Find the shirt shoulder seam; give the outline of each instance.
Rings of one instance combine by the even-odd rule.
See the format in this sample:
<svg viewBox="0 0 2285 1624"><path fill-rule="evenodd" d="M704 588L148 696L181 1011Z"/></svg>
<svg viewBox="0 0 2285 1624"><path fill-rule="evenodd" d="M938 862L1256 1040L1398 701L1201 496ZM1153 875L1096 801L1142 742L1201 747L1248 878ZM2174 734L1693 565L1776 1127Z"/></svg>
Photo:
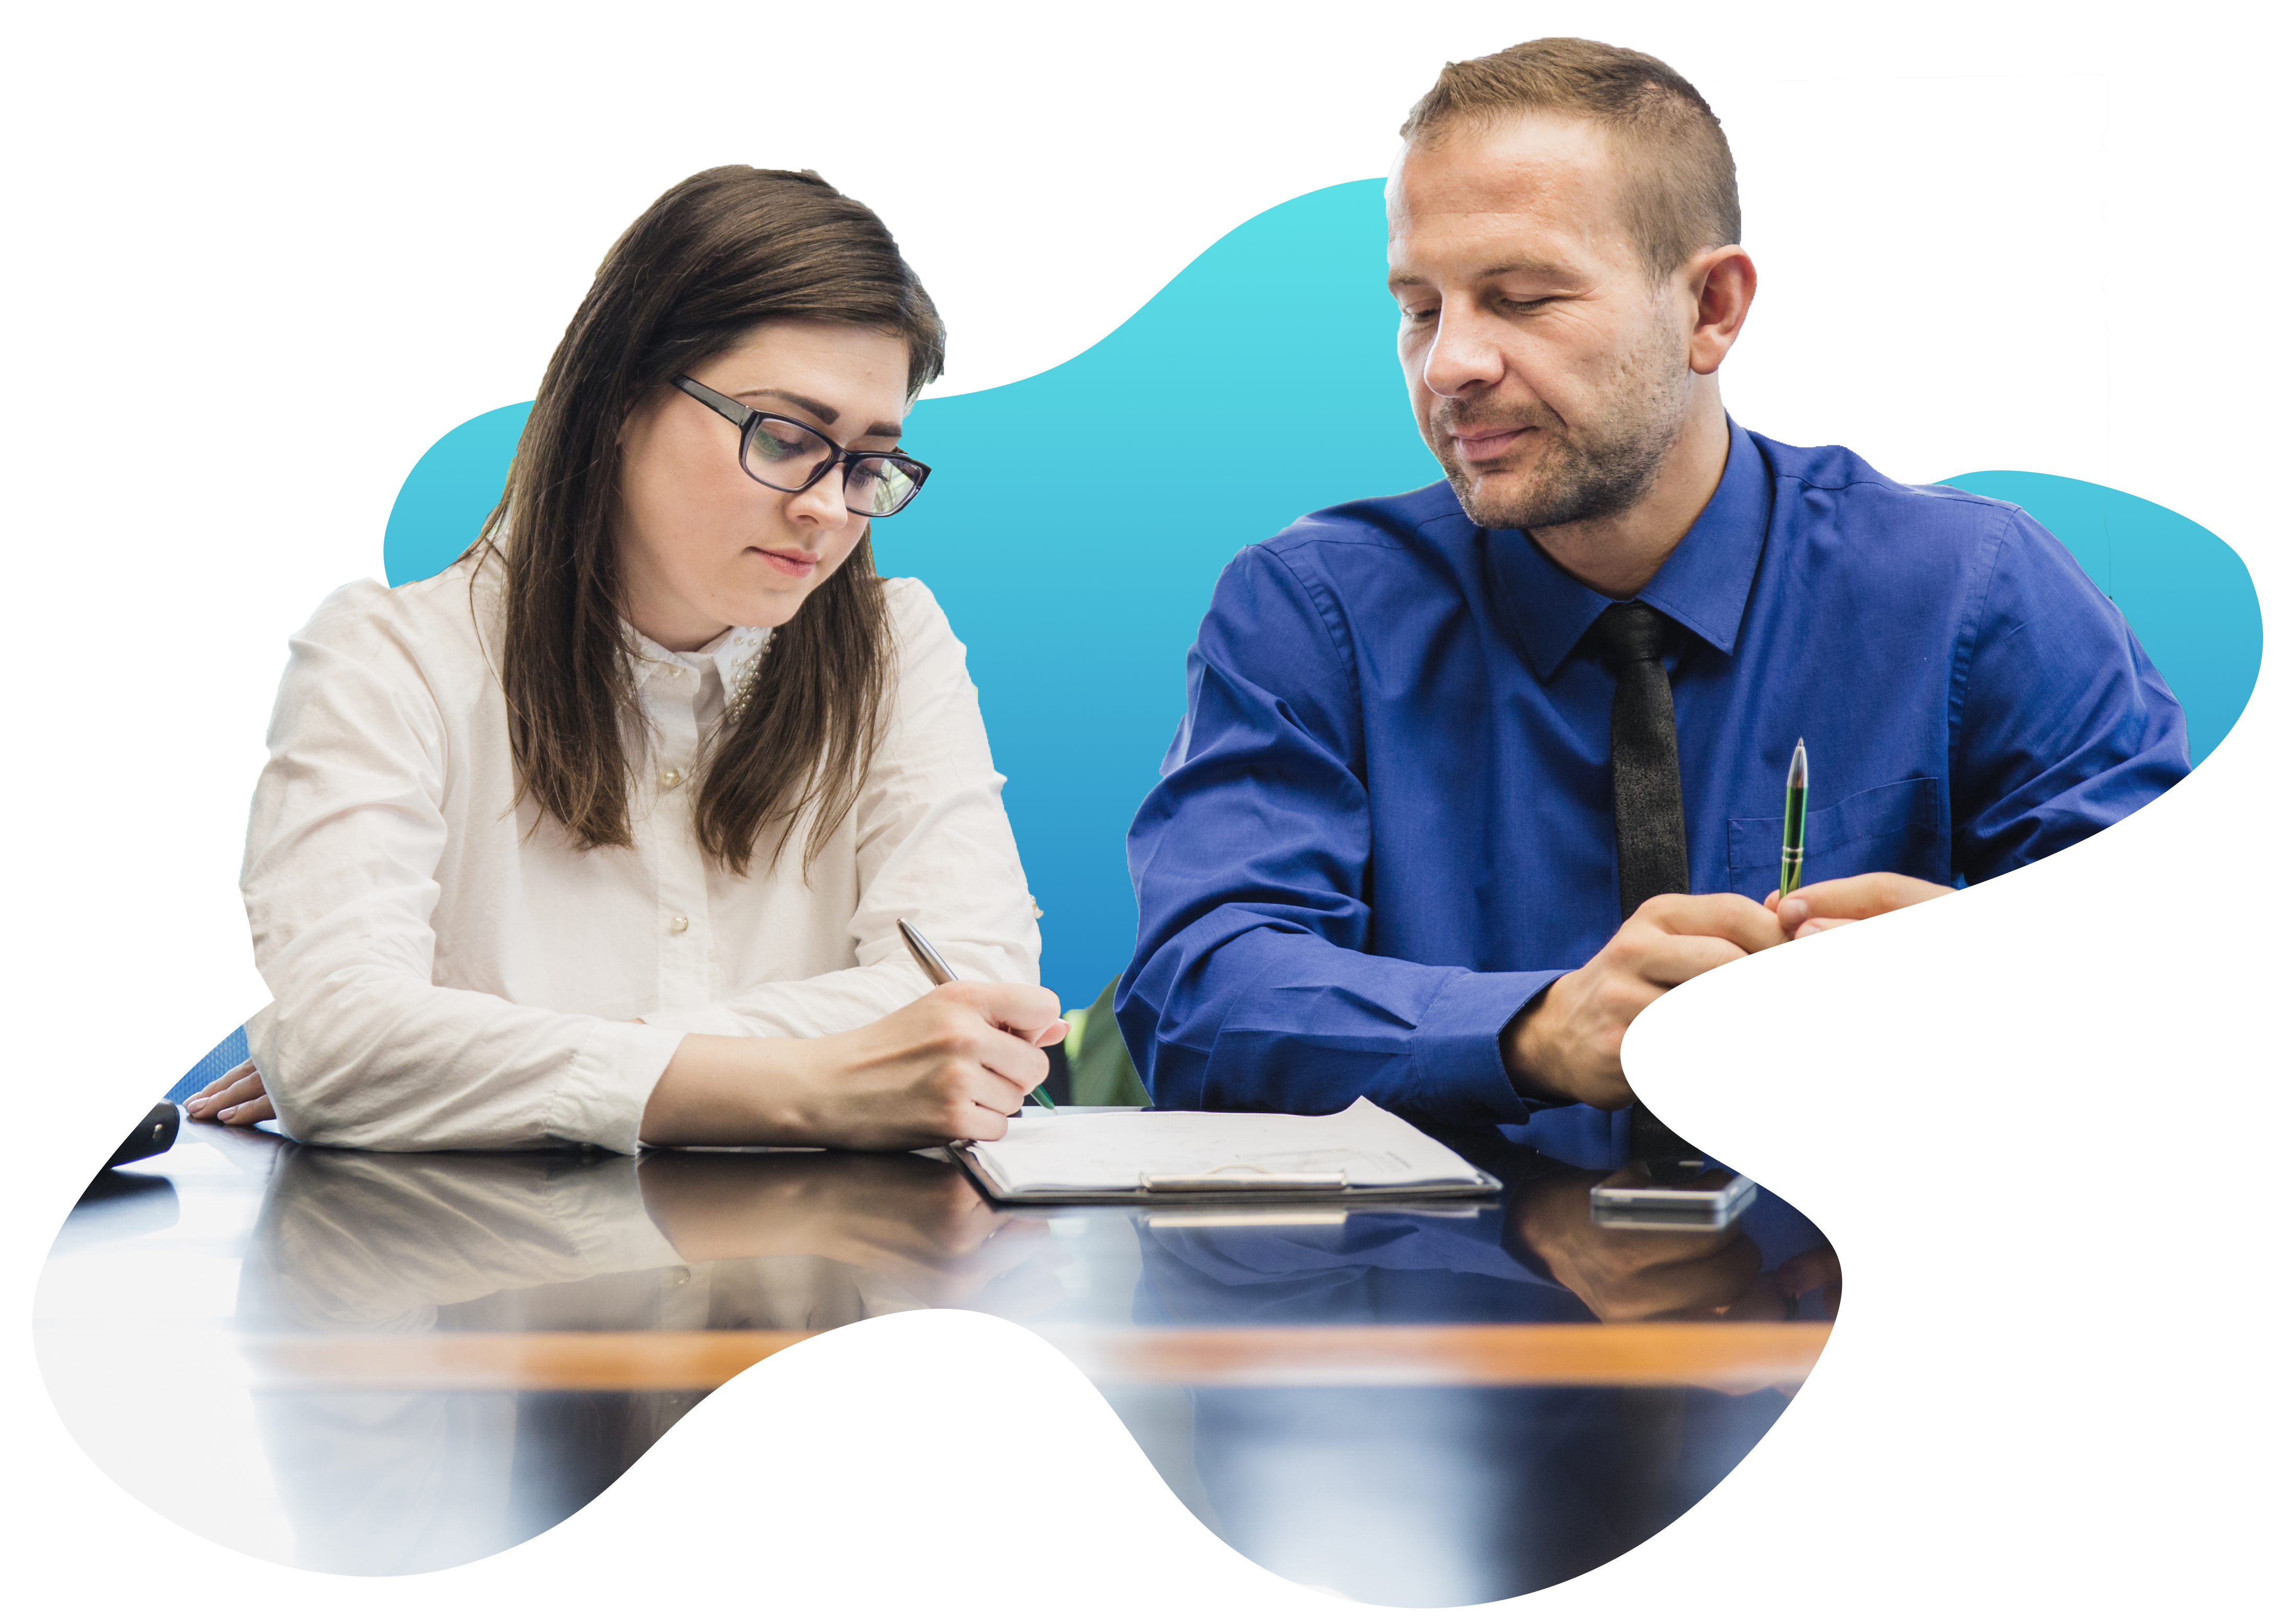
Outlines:
<svg viewBox="0 0 2285 1624"><path fill-rule="evenodd" d="M1362 690L1354 643L1348 633L1345 618L1336 613L1331 586L1314 572L1298 567L1295 561L1265 545L1262 549L1266 557L1298 585L1308 600L1341 664L1347 681L1352 716L1362 716Z"/></svg>

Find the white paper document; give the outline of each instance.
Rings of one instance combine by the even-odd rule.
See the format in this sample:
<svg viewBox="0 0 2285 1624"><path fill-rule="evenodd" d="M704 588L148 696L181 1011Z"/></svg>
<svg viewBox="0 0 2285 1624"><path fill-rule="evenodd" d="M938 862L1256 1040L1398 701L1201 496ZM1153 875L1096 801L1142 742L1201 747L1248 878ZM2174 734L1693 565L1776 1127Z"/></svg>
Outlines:
<svg viewBox="0 0 2285 1624"><path fill-rule="evenodd" d="M1381 1108L1362 1098L1339 1113L1325 1116L1199 1112L1074 1112L1011 1119L1004 1139L962 1147L997 1195L1017 1199L1062 1194L1246 1192L1251 1189L1343 1191L1457 1188L1496 1189L1496 1182L1449 1149Z"/></svg>

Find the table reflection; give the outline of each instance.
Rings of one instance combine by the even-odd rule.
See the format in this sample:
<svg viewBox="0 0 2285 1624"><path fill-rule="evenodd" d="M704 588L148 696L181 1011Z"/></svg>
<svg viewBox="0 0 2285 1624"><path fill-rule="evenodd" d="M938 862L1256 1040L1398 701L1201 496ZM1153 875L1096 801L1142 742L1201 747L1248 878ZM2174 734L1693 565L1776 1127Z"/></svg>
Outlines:
<svg viewBox="0 0 2285 1624"><path fill-rule="evenodd" d="M662 1154L641 1158L446 1154L387 1156L289 1144L269 1182L241 1280L238 1322L245 1332L333 1335L575 1331L821 1330L912 1307L970 1305L993 1287L1011 1309L1050 1300L1056 1283L1033 1264L1048 1237L1042 1220L994 1212L953 1166L907 1156ZM427 1571L488 1556L554 1525L608 1487L703 1395L698 1390L622 1393L270 1393L255 1400L262 1432L305 1566L369 1575Z"/></svg>
<svg viewBox="0 0 2285 1624"><path fill-rule="evenodd" d="M1475 1144L1471 1153L1507 1186L1504 1206L1468 1211L1354 1211L1338 1226L1142 1218L1144 1281L1137 1317L1161 1322L1554 1322L1558 1320L2250 1320L2260 1301L2260 1123L2234 1118L2184 1128L2111 1128L1946 1147L1934 1112L1722 1112L1707 1114L1707 1160L1724 1170L1760 1169L1760 1199L1724 1231L1641 1231L1592 1223L1587 1192L1612 1169L1608 1159L1579 1165L1568 1123L1546 1133L1551 1144ZM2070 1201L2071 1249L2048 1270L2034 1236L2040 1198ZM2068 1187L2051 1175L2068 1164Z"/></svg>
<svg viewBox="0 0 2285 1624"><path fill-rule="evenodd" d="M2016 1620L2054 1609L2120 1539L2196 1425L2198 1388L1716 1391L1517 1388L1150 1393L273 1393L257 1401L262 1432L306 1570L365 1611L483 1620L863 1620L928 1616L958 1528L1055 1528L1102 1574L1116 1545L1135 1592L1058 1589L1076 1617L1261 1618L1261 1599L1190 1571L1204 1541L1250 1573L1326 1588L1404 1620ZM239 1326L273 1335L649 1330L876 1330L1088 1318L1158 1325L1309 1325L1755 1318L2250 1318L2260 1294L2260 1146L2248 1124L2051 1135L2037 1143L1946 1144L1931 1112L1710 1112L1709 1161L1760 1166L1761 1200L1725 1235L1595 1229L1585 1194L1610 1163L1576 1123L1466 1148L1507 1183L1501 1204L1437 1211L1016 1211L991 1206L951 1165L914 1156L393 1156L288 1148L270 1181L239 1286ZM2056 1152L2070 1157L2077 1243L2058 1265L2033 1242L2035 1171ZM1111 1510L1073 1500L1072 1461L1125 1464L1132 1497ZM1091 1275L1071 1262L1113 1233L1129 1244L1129 1273ZM1044 1401L1021 1449L1004 1443L1011 1398ZM970 1599L1017 1570L996 1557Z"/></svg>
<svg viewBox="0 0 2285 1624"><path fill-rule="evenodd" d="M991 1290L1001 1310L1018 1314L1053 1298L1054 1275L1037 1266L1049 1239L1042 1220L994 1209L953 1165L922 1158L823 1152L764 1155L655 1152L641 1158L453 1154L388 1156L289 1145L268 1186L248 1258L239 1318L247 1330L403 1332L441 1330L823 1329L918 1306L969 1306Z"/></svg>
<svg viewBox="0 0 2285 1624"><path fill-rule="evenodd" d="M1263 1570L1304 1576L1401 1618L1680 1624L1687 1620L2025 1620L2061 1606L2124 1533L2194 1430L2201 1392L2192 1386L1951 1386L1914 1389L1717 1391L1198 1391L1197 1471L1237 1550ZM1920 1111L1816 1116L1709 1111L1709 1162L1759 1166L1763 1198L1726 1234L1649 1234L1591 1227L1587 1192L1607 1165L1571 1165L1576 1136L1483 1155L1509 1187L1504 1210L1452 1220L1411 1212L1353 1215L1339 1228L1147 1228L1142 1311L1162 1320L1603 1320L1757 1318L2250 1318L2261 1308L2258 1123L2108 1131L1947 1149ZM2031 1173L2059 1152L2076 1170L2080 1245L2045 1280L2027 1231Z"/></svg>

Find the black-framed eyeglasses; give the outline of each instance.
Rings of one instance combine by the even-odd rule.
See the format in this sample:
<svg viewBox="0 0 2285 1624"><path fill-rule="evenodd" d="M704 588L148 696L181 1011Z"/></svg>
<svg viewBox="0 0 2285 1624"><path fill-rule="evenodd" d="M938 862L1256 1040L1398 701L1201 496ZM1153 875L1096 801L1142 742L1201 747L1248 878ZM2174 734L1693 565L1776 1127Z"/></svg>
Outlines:
<svg viewBox="0 0 2285 1624"><path fill-rule="evenodd" d="M844 498L850 513L873 518L890 516L907 506L930 475L930 466L899 453L862 452L847 450L821 433L794 419L755 410L683 374L672 380L675 386L735 425L741 431L740 458L742 468L755 481L773 490L796 493L810 489L836 467L844 467Z"/></svg>

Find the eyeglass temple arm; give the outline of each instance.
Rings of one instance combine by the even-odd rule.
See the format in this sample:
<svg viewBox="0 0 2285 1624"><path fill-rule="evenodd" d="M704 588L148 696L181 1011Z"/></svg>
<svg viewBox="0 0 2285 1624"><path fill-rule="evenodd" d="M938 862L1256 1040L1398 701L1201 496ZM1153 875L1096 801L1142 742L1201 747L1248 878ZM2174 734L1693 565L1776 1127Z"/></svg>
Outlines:
<svg viewBox="0 0 2285 1624"><path fill-rule="evenodd" d="M675 386L697 399L742 428L756 413L755 410L685 375L674 379Z"/></svg>

